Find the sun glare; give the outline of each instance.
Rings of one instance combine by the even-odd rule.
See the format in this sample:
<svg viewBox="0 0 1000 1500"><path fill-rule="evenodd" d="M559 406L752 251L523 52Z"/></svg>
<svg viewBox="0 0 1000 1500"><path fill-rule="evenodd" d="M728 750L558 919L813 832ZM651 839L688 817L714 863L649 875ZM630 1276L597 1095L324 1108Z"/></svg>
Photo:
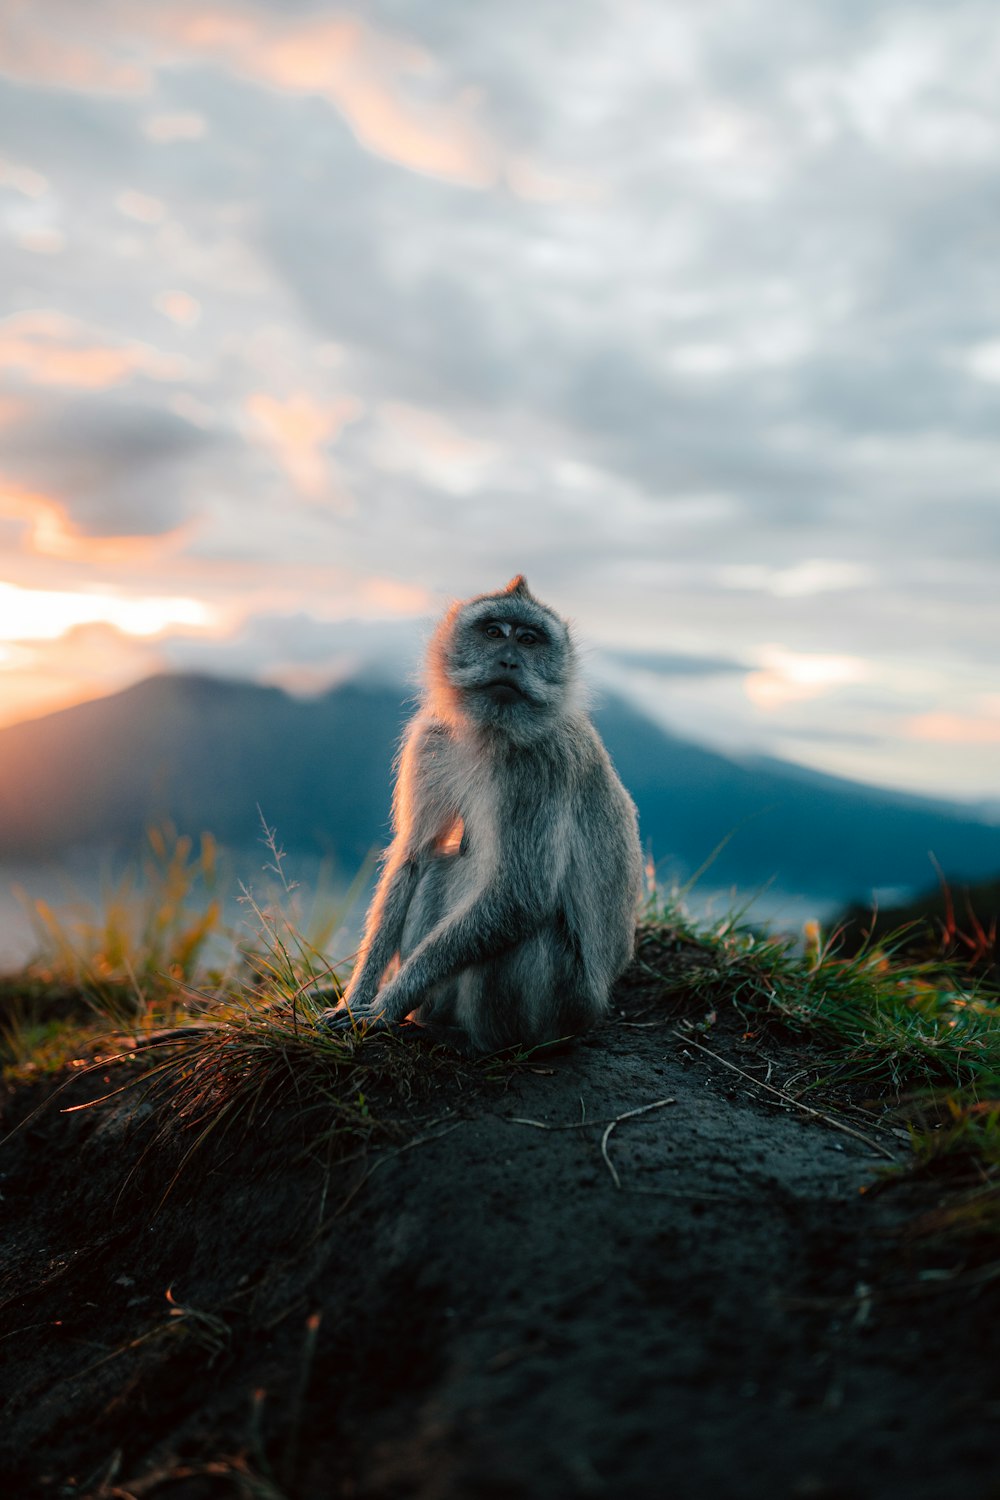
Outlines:
<svg viewBox="0 0 1000 1500"><path fill-rule="evenodd" d="M29 589L0 582L0 642L54 640L78 626L93 624L108 624L131 636L154 637L174 627L205 628L213 623L214 613L204 603L189 597L128 597L108 592L79 592Z"/></svg>

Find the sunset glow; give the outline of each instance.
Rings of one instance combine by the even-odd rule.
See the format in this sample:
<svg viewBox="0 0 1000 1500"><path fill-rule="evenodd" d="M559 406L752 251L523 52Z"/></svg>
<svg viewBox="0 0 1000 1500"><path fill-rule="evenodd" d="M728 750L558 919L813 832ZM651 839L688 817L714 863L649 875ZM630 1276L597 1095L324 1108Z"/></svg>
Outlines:
<svg viewBox="0 0 1000 1500"><path fill-rule="evenodd" d="M24 588L0 582L0 641L9 643L57 639L78 626L101 623L110 625L127 634L142 637L152 637L177 628L204 629L213 623L213 612L204 602L191 598L130 597L106 592L73 592Z"/></svg>

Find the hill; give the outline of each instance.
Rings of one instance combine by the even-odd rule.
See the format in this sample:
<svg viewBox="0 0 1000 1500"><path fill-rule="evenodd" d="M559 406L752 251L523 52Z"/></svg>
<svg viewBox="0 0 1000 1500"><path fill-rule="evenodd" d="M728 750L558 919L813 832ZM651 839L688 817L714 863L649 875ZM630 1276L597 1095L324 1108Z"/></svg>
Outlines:
<svg viewBox="0 0 1000 1500"><path fill-rule="evenodd" d="M289 1012L262 1024L260 1011L186 1031L103 1040L90 1070L78 1037L62 1075L32 1071L0 1089L3 1178L10 1228L0 1273L0 1465L10 1496L240 1497L244 1500L574 1500L578 1497L907 1500L995 1495L1000 1292L994 1243L985 1232L934 1238L944 1181L904 1173L911 1151L894 1090L882 1097L869 1069L856 1092L830 1086L831 1059L821 1046L721 1001L708 1031L698 977L723 955L663 928L641 938L641 960L618 987L613 1015L570 1049L463 1062L418 1038L367 1037L343 1052Z"/></svg>
<svg viewBox="0 0 1000 1500"><path fill-rule="evenodd" d="M149 822L167 817L191 833L209 829L226 845L245 849L259 838L258 804L288 849L333 855L349 871L387 837L391 759L410 706L399 689L348 682L316 700L300 701L273 687L193 676L164 676L147 680L119 694L0 731L0 845L7 859L48 857L82 845L134 849ZM876 887L912 888L927 884L929 851L950 877L969 881L1000 871L1000 829L957 808L812 773L776 760L738 760L668 734L621 700L611 699L595 712L595 720L637 805L645 845L669 868L689 874L730 834L712 869L712 881L752 888L773 880L781 890L842 900L866 899Z"/></svg>

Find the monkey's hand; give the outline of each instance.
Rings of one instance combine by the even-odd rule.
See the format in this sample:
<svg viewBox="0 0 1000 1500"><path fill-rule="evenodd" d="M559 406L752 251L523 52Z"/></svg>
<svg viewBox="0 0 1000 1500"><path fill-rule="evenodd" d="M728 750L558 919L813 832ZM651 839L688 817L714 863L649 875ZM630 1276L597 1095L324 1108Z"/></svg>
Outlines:
<svg viewBox="0 0 1000 1500"><path fill-rule="evenodd" d="M344 1034L350 1032L360 1035L386 1030L395 1029L381 1010L375 1010L371 1007L344 1004L321 1011L316 1019L316 1026L324 1032Z"/></svg>

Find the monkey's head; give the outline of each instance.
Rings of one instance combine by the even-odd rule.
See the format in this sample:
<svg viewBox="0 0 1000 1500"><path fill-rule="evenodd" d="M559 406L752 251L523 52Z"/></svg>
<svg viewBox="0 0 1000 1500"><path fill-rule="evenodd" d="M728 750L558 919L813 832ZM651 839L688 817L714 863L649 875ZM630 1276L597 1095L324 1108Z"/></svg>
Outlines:
<svg viewBox="0 0 1000 1500"><path fill-rule="evenodd" d="M532 595L523 576L518 574L500 593L481 595L452 606L437 628L428 652L428 687L434 708L449 720L464 719L480 727L500 731L516 741L537 738L571 705L576 681L576 654L567 623Z"/></svg>

